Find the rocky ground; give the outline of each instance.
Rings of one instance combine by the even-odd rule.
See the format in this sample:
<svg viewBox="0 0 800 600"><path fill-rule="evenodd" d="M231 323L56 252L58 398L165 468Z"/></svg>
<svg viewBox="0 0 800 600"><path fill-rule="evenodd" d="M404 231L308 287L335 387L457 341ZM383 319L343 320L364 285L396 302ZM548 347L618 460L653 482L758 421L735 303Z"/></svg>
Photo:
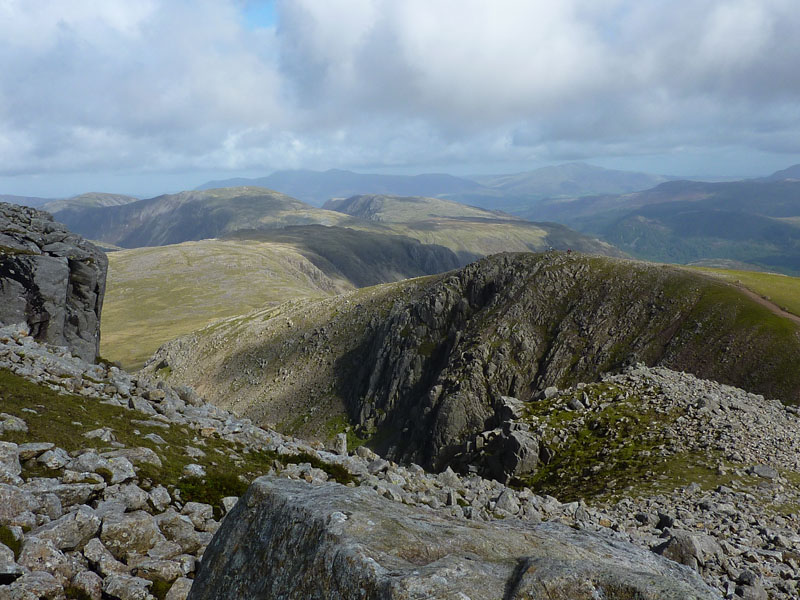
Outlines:
<svg viewBox="0 0 800 600"><path fill-rule="evenodd" d="M474 475L460 476L449 470L433 475L414 465L401 466L381 458L362 446L348 453L345 434L338 435L336 447L327 449L266 430L204 402L190 389L128 374L110 365L92 365L71 356L64 348L40 346L20 326L0 329L0 368L5 381L19 382L12 372L37 386L18 385L22 395L47 387L60 393L17 402L5 387L0 413L0 598L185 599L207 544L247 484L231 473L249 477L270 474L315 484L330 480L372 489L392 501L474 521L520 519L527 522L554 521L639 545L692 567L725 598L797 598L800 552L797 448L799 437L795 410L736 389L662 369L639 368L606 379L606 397L597 406L623 398L644 398L649 406L642 411L673 415L656 445L647 445L648 433L637 433L654 460L696 451L708 453L713 464L692 483L672 490L632 485L589 501L560 502L551 496L518 489ZM550 390L547 400L552 415L574 414L560 421L577 432L592 413L592 404L567 405L592 390L577 386L569 390ZM603 458L606 464L621 457L612 453Z"/></svg>

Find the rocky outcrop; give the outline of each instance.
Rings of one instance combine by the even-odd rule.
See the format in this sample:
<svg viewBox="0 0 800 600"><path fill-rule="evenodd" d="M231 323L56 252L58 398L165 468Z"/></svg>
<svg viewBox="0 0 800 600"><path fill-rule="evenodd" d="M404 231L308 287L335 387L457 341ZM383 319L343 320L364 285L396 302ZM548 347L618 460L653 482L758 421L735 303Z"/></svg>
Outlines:
<svg viewBox="0 0 800 600"><path fill-rule="evenodd" d="M509 598L590 599L710 599L719 597L692 571L615 540L555 523L532 525L513 520L488 524L465 522L388 501L369 489L350 489L333 483L315 486L274 478L261 478L255 481L228 517L208 549L188 600L210 600L220 598L327 598L354 599L470 598L474 600Z"/></svg>
<svg viewBox="0 0 800 600"><path fill-rule="evenodd" d="M184 600L210 537L244 490L240 487L230 497L205 497L205 490L228 490L230 473L251 478L268 474L302 483L307 491L332 479L361 489L358 494L385 497L387 515L403 505L424 521L431 516L470 530L520 522L527 531L541 523L581 540L596 539L623 550L631 543L647 552L652 550L691 568L727 598L797 599L800 588L800 513L794 512L800 504L800 432L796 410L732 388L663 369L635 368L599 383L565 390L547 389L541 402L550 403L555 421L564 424L569 435L546 468L558 467L553 490L560 498L575 481L609 480L603 466L632 457L618 442L640 446L642 430L629 431L631 422L649 426L653 410L675 417L662 448L652 448L636 489L617 487L626 497L567 502L473 475L460 476L449 469L434 475L415 465L398 465L361 446L348 452L345 436L339 435L333 448L285 437L206 403L188 387L174 388L138 375L134 377L108 364L87 364L59 348L47 348L13 327L0 328L0 391L3 401L0 423L0 598L52 597L128 598ZM572 463L567 442L582 420L600 416L588 409L573 420L564 419L564 406L586 393L591 407L604 405L620 419L595 431L611 452L584 453L584 462ZM504 398L504 418L524 421L531 404ZM43 398L33 387L73 394ZM673 478L663 479L663 468L675 464ZM637 397L646 403L636 415ZM553 427L541 437L549 444ZM634 413L617 410L627 403ZM37 385L21 385L21 377Z"/></svg>
<svg viewBox="0 0 800 600"><path fill-rule="evenodd" d="M596 381L601 374L639 361L681 370L794 403L800 402L800 341L797 324L777 317L729 285L677 268L556 252L541 254L495 255L428 284L423 294L406 303L396 303L386 318L375 318L363 337L360 346L339 361L341 383L352 420L376 438L378 452L400 461L412 461L439 471L447 466L462 444L476 434L498 427L506 410L504 395L529 402L550 386ZM537 450L533 441L509 434L508 439L527 449L534 461Z"/></svg>
<svg viewBox="0 0 800 600"><path fill-rule="evenodd" d="M27 323L32 336L39 341L68 347L73 353L88 361L93 361L98 354L100 333L100 317L103 301L108 262L106 256L95 246L56 223L48 213L16 205L0 203L0 324Z"/></svg>

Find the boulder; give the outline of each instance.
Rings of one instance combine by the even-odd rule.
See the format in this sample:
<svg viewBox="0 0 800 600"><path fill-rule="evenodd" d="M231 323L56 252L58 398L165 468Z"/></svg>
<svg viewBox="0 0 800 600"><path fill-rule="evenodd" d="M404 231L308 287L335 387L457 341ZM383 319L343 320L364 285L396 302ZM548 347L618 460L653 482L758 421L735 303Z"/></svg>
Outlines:
<svg viewBox="0 0 800 600"><path fill-rule="evenodd" d="M98 353L100 332L100 317L105 289L108 261L104 253L92 244L67 230L47 213L30 208L6 203L0 203L0 324L25 323L32 337L40 341L69 348L72 353L88 361L94 361Z"/></svg>
<svg viewBox="0 0 800 600"><path fill-rule="evenodd" d="M40 539L50 541L60 550L73 550L82 548L96 534L100 528L101 521L93 509L87 506L80 506L78 510L63 516L40 527L31 533Z"/></svg>
<svg viewBox="0 0 800 600"><path fill-rule="evenodd" d="M112 554L119 560L127 560L133 555L145 555L152 549L158 545L167 542L158 527L154 518L143 510L134 512L122 514L112 513L104 516L102 526L100 539Z"/></svg>
<svg viewBox="0 0 800 600"><path fill-rule="evenodd" d="M21 466L19 460L18 445L14 443L0 441L0 483L14 484L22 481L20 477L21 471Z"/></svg>
<svg viewBox="0 0 800 600"><path fill-rule="evenodd" d="M512 519L486 523L456 519L435 511L416 508L382 499L372 489L347 487L332 483L314 485L264 476L256 480L228 516L204 554L203 561L188 598L192 600L209 600L219 598L325 598L354 599L469 598L473 600L509 598L621 599L625 598L698 600L719 598L693 571L626 542L551 522L533 525Z"/></svg>

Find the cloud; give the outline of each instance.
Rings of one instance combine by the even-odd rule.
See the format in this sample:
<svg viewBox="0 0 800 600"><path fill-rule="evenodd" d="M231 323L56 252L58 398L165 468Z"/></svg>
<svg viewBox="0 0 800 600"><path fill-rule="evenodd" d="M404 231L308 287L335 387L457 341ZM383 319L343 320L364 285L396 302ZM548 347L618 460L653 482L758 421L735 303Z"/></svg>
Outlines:
<svg viewBox="0 0 800 600"><path fill-rule="evenodd" d="M252 25L242 16L255 9L253 0L36 1L0 1L0 174L90 171L222 169L471 163L653 154L684 148L744 147L767 152L800 153L800 81L795 72L800 58L800 15L793 0L437 0L276 0L277 27Z"/></svg>

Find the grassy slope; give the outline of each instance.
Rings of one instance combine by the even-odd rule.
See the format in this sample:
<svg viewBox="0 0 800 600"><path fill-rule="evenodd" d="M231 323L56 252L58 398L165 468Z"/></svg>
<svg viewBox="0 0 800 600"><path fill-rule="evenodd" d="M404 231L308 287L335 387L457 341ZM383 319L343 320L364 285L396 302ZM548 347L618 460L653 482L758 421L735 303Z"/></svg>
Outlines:
<svg viewBox="0 0 800 600"><path fill-rule="evenodd" d="M349 476L338 467L325 464L306 455L280 456L272 452L258 451L224 440L217 436L202 437L186 426L158 427L142 424L148 417L142 413L103 403L92 397L60 394L46 387L32 383L4 369L0 369L0 395L3 412L22 418L28 424L29 432L7 432L0 434L1 440L20 444L47 441L72 453L89 447L104 451L117 448L96 438L90 439L83 437L84 433L103 427L111 427L116 440L129 448L148 447L160 457L162 467L144 463L138 467L139 475L157 485L180 489L183 501L207 502L213 505L218 517L222 510L221 499L226 496L239 496L246 490L249 481L268 472L276 460L284 464L310 461L344 483ZM182 476L183 467L190 462L204 465L208 474L204 481ZM50 476L45 468L26 465L22 476ZM185 450L186 446L199 447L207 454L203 457L190 459ZM168 444L159 445L143 437L151 433L159 434Z"/></svg>
<svg viewBox="0 0 800 600"><path fill-rule="evenodd" d="M702 272L735 283L739 283L757 294L770 300L788 312L800 316L800 278L780 274L749 271L705 268L696 268Z"/></svg>
<svg viewBox="0 0 800 600"><path fill-rule="evenodd" d="M416 239L426 244L443 245L467 260L501 252L544 251L550 246L621 256L611 246L556 225L529 222L512 216L454 202L435 198L371 195L331 201L325 206L365 220L361 223L353 222L345 225L354 228L377 228Z"/></svg>
<svg viewBox="0 0 800 600"><path fill-rule="evenodd" d="M285 433L313 439L328 439L343 429L347 419L342 397L336 386L342 367L340 361L342 355L353 350L362 342L369 323L375 319L385 318L394 303L407 301L440 275L363 288L330 298L292 300L281 305L218 321L187 336L188 344L166 346L170 369L157 372L155 363L146 369L153 375L165 376L172 382L190 382L203 395L218 405Z"/></svg>
<svg viewBox="0 0 800 600"><path fill-rule="evenodd" d="M109 275L102 322L101 354L108 359L118 361L127 369L140 368L157 347L166 341L204 326L212 319L226 317L277 304L296 297L329 295L353 287L346 282L331 280L292 247L286 245L242 240L206 240L175 245L122 251L109 254Z"/></svg>
<svg viewBox="0 0 800 600"><path fill-rule="evenodd" d="M332 383L349 367L340 359L363 343L368 321L381 322L392 305L401 306L436 286L440 276L368 288L331 298L290 302L275 308L228 319L191 334L188 343L169 346L170 381L194 385L220 405L288 433L320 437L329 421L343 416L344 396ZM636 302L636 290L663 290L658 302L676 304L674 316L682 326L666 360L667 365L797 403L800 388L800 372L796 367L796 357L800 355L799 326L771 312L726 283L673 267L577 256L574 260L585 261L592 270L589 287L619 286L622 291L611 300L597 300L607 303L606 315L626 314L630 302ZM501 325L516 327L511 316L518 301L509 297L501 319L496 312L488 311L475 323L491 348ZM611 354L613 365L596 364L588 357L587 368L599 371L583 380L592 380L630 354L633 341L623 334ZM649 346L640 349L639 356L649 363L655 362L664 343L655 332ZM583 339L579 336L574 338L575 361L581 360ZM640 269L638 275L632 275L632 268Z"/></svg>

